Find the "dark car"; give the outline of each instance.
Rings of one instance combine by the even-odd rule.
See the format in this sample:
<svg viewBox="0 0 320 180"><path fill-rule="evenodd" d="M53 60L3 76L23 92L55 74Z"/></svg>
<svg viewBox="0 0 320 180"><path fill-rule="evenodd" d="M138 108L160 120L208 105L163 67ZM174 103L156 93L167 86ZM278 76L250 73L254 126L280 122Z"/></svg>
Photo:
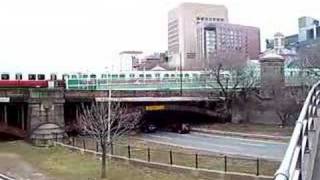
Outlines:
<svg viewBox="0 0 320 180"><path fill-rule="evenodd" d="M189 133L190 131L190 125L186 123L175 123L177 124L172 124L170 128L172 132L176 132L180 134Z"/></svg>
<svg viewBox="0 0 320 180"><path fill-rule="evenodd" d="M141 126L141 131L145 133L151 133L156 132L157 128L157 126L155 124L151 123L146 123Z"/></svg>

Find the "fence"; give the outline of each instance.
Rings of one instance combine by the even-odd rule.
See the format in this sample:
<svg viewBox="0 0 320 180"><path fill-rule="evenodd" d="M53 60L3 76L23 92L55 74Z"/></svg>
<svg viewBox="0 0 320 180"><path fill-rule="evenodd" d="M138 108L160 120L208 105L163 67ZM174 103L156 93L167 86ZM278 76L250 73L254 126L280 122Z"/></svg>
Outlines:
<svg viewBox="0 0 320 180"><path fill-rule="evenodd" d="M177 150L168 149L160 148L152 148L145 146L135 146L130 144L116 143L112 143L109 152L111 155L123 157L134 160L141 160L147 162L159 163L169 165L174 165L198 169L209 170L214 170L224 172L229 172L242 173L259 176L272 176L275 172L280 163L276 161L258 158L250 158L240 157L221 155L215 155L202 153L184 152ZM95 141L91 139L87 138L75 137L70 138L61 140L64 143L76 147L97 152L101 152L100 145ZM57 135L56 141L59 140Z"/></svg>

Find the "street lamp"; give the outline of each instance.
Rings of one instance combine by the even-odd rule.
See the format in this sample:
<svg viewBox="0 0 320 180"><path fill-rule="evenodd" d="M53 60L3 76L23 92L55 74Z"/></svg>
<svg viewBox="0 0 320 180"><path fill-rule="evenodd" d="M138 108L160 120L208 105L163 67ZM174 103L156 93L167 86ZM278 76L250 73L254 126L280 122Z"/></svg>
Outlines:
<svg viewBox="0 0 320 180"><path fill-rule="evenodd" d="M182 62L181 53L179 54L180 56L180 69L179 67L180 71L180 95L181 97L183 92L182 91L183 86L182 85Z"/></svg>

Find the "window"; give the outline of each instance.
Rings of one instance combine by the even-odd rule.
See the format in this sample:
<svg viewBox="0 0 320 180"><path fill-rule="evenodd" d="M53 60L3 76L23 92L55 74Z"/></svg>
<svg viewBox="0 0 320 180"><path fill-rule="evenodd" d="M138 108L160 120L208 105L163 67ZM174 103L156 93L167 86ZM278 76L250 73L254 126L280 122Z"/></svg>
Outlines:
<svg viewBox="0 0 320 180"><path fill-rule="evenodd" d="M83 78L88 78L88 75L87 74L83 74L82 77Z"/></svg>
<svg viewBox="0 0 320 180"><path fill-rule="evenodd" d="M22 75L23 74L19 73L17 74L16 74L15 78L16 76L16 80L22 80Z"/></svg>
<svg viewBox="0 0 320 180"><path fill-rule="evenodd" d="M38 75L38 80L45 80L45 75L43 74L38 74L37 77Z"/></svg>
<svg viewBox="0 0 320 180"><path fill-rule="evenodd" d="M77 75L71 75L71 79L77 79Z"/></svg>
<svg viewBox="0 0 320 180"><path fill-rule="evenodd" d="M36 75L34 74L29 74L28 76L28 80L36 80Z"/></svg>
<svg viewBox="0 0 320 180"><path fill-rule="evenodd" d="M1 80L9 80L10 78L9 74L2 74L1 76Z"/></svg>
<svg viewBox="0 0 320 180"><path fill-rule="evenodd" d="M63 74L62 77L63 80L65 80L69 78L69 75L67 74Z"/></svg>
<svg viewBox="0 0 320 180"><path fill-rule="evenodd" d="M112 74L112 78L118 78L118 74Z"/></svg>
<svg viewBox="0 0 320 180"><path fill-rule="evenodd" d="M185 74L185 77L188 78L189 78L189 74Z"/></svg>
<svg viewBox="0 0 320 180"><path fill-rule="evenodd" d="M90 77L90 78L95 79L96 77L96 75L95 74L91 74Z"/></svg>
<svg viewBox="0 0 320 180"><path fill-rule="evenodd" d="M139 78L144 78L144 74L139 74Z"/></svg>
<svg viewBox="0 0 320 180"><path fill-rule="evenodd" d="M156 73L155 76L156 78L160 78L160 74L158 73Z"/></svg>
<svg viewBox="0 0 320 180"><path fill-rule="evenodd" d="M169 74L164 74L164 77L167 78L169 77Z"/></svg>
<svg viewBox="0 0 320 180"><path fill-rule="evenodd" d="M51 74L50 76L50 80L54 81L57 80L57 75L55 74Z"/></svg>
<svg viewBox="0 0 320 180"><path fill-rule="evenodd" d="M130 78L134 78L135 76L135 74L130 74L129 76Z"/></svg>
<svg viewBox="0 0 320 180"><path fill-rule="evenodd" d="M102 73L101 78L106 79L107 78L107 74L103 74Z"/></svg>
<svg viewBox="0 0 320 180"><path fill-rule="evenodd" d="M121 78L125 78L125 74L120 74L119 77Z"/></svg>
<svg viewBox="0 0 320 180"><path fill-rule="evenodd" d="M175 77L175 74L171 74L171 77Z"/></svg>
<svg viewBox="0 0 320 180"><path fill-rule="evenodd" d="M150 74L146 74L146 78L152 78L152 75Z"/></svg>

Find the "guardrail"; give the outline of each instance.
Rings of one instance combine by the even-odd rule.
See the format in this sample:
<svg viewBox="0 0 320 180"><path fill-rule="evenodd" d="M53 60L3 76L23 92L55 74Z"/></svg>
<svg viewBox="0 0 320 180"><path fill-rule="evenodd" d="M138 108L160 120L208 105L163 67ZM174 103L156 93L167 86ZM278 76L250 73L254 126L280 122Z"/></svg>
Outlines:
<svg viewBox="0 0 320 180"><path fill-rule="evenodd" d="M17 180L13 178L12 178L0 173L0 180Z"/></svg>
<svg viewBox="0 0 320 180"><path fill-rule="evenodd" d="M299 116L287 149L283 160L279 168L275 174L274 177L275 180L304 180L311 175L307 171L308 169L304 168L306 162L311 162L307 161L315 156L314 155L316 152L316 148L314 148L314 144L313 140L318 141L310 134L318 132L315 125L317 122L315 121L317 116L317 107L320 101L320 81L314 85L309 92Z"/></svg>

